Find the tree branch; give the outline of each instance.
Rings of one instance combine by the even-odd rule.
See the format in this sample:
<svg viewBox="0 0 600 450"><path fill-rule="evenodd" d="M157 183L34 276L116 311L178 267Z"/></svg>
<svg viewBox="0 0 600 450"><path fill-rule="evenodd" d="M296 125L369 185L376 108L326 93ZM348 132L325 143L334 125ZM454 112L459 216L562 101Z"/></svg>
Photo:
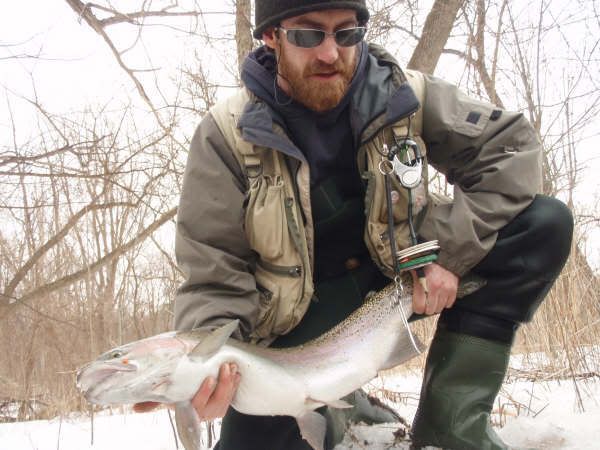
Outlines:
<svg viewBox="0 0 600 450"><path fill-rule="evenodd" d="M97 261L78 271L40 287L18 298L17 302L26 302L43 296L47 296L56 291L66 287L96 272L142 242L164 224L176 215L177 208L173 208L161 216L146 228L133 239L105 255Z"/></svg>

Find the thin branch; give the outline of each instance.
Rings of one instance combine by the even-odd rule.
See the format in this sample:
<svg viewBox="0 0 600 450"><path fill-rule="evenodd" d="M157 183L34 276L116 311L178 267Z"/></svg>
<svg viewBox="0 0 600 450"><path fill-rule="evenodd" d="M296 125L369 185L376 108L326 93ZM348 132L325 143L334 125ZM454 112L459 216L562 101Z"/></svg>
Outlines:
<svg viewBox="0 0 600 450"><path fill-rule="evenodd" d="M173 208L165 213L134 238L83 269L40 287L20 297L18 301L25 302L44 296L47 296L52 293L68 286L96 272L142 242L165 223L171 219L176 215L177 208Z"/></svg>
<svg viewBox="0 0 600 450"><path fill-rule="evenodd" d="M41 246L37 248L28 260L21 267L16 273L8 284L3 294L4 297L8 298L12 296L17 287L34 265L39 262L44 255L61 241L78 222L83 216L92 211L106 209L119 206L132 207L137 206L133 203L123 202L115 202L103 204L91 204L86 206L73 215L65 225L54 236ZM101 194L96 197L101 197Z"/></svg>

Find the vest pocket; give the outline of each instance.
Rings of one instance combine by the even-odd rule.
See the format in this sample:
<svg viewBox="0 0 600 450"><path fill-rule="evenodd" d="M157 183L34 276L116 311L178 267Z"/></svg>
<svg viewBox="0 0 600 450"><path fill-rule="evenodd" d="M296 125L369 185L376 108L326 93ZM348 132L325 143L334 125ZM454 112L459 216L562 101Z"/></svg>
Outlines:
<svg viewBox="0 0 600 450"><path fill-rule="evenodd" d="M266 176L257 179L251 187L248 207L245 224L251 247L257 251L263 258L271 260L281 257L283 251L282 247L284 220L285 215L284 208L284 186L280 176Z"/></svg>
<svg viewBox="0 0 600 450"><path fill-rule="evenodd" d="M299 226L294 198L290 197L286 183L280 175L264 175L255 180L250 189L245 221L246 231L251 248L259 255L254 275L260 295L259 314L257 325L253 333L254 338L267 339L273 336L287 333L298 323L306 308L302 301L304 297L306 277L304 261L300 252L303 231Z"/></svg>
<svg viewBox="0 0 600 450"><path fill-rule="evenodd" d="M257 288L260 294L259 299L259 316L254 333L261 338L265 338L269 336L276 320L277 314L277 307L279 302L280 292L280 287L277 283L273 283L269 278L260 275L260 283L258 279L260 267L257 267Z"/></svg>
<svg viewBox="0 0 600 450"><path fill-rule="evenodd" d="M289 332L297 323L297 318L296 304L302 296L304 279L301 265L281 266L260 260L257 264L255 275L257 282L257 287L260 293L259 318L254 334L260 338L267 338L275 334L279 335ZM290 298L296 296L300 298Z"/></svg>

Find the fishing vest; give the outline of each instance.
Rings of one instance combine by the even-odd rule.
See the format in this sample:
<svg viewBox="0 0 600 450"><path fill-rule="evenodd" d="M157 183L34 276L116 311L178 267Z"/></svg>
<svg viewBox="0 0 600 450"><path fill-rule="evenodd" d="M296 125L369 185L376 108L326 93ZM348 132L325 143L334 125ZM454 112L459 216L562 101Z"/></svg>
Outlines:
<svg viewBox="0 0 600 450"><path fill-rule="evenodd" d="M260 299L258 322L252 334L252 339L269 341L278 335L286 334L298 324L304 315L313 296L314 234L311 209L309 167L307 163L301 163L297 171L292 174L287 156L275 149L255 145L243 139L238 122L248 102L259 101L252 93L243 87L235 94L211 108L210 112L248 180L247 204L245 214L245 231L250 246L258 256L255 277ZM422 110L420 108L410 116L382 129L358 148L358 168L367 184L365 199L365 222L364 239L372 259L384 274L392 278L394 273L389 242L388 212L385 189L385 178L380 168L384 143L390 149L398 139L410 138L418 143L422 154L426 158L426 148L421 136L422 126ZM392 197L395 239L398 249L406 248L410 243L408 219L408 192L395 177L391 177L393 193ZM413 212L417 227L425 212L428 196L426 159L422 167L422 180L420 185L413 189ZM424 81L422 73L407 71L403 72L421 105L424 99ZM274 122L272 132L285 136L284 130Z"/></svg>

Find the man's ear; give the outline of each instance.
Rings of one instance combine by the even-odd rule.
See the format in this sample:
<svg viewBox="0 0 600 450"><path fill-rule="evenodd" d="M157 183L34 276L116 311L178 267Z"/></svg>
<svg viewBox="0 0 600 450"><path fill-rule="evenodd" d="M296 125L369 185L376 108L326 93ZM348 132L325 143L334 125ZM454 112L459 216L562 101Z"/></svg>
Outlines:
<svg viewBox="0 0 600 450"><path fill-rule="evenodd" d="M275 50L277 42L278 37L278 33L274 27L270 27L263 32L262 37L263 40L267 46L268 47L274 50Z"/></svg>

